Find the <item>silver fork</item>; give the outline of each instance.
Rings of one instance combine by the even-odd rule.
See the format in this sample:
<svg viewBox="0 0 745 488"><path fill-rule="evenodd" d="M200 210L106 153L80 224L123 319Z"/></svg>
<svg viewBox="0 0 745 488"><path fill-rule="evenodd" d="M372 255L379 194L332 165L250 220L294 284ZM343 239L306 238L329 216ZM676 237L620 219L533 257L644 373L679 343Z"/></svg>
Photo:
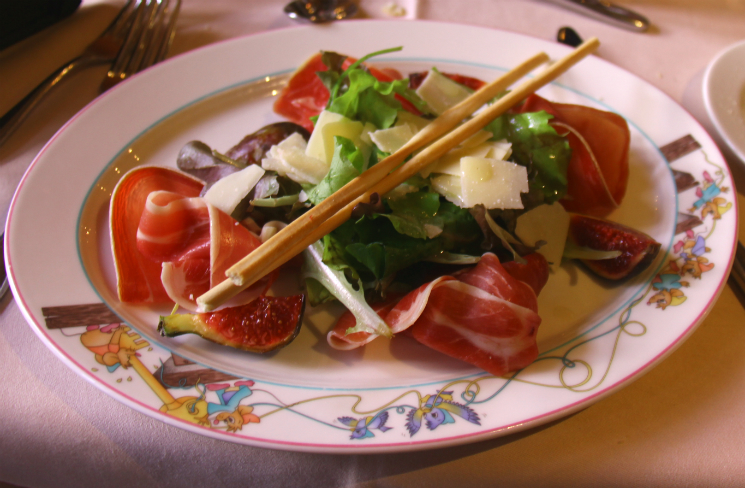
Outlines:
<svg viewBox="0 0 745 488"><path fill-rule="evenodd" d="M102 92L128 76L162 60L165 56L172 40L176 17L180 8L180 0L128 0L117 16L102 34L87 47L81 55L61 66L4 115L0 119L0 146L4 143L48 92L71 73L91 66L115 62L112 66L121 65L116 71L110 71L101 87ZM140 59L136 64L125 62L130 59ZM111 73L119 73L110 80Z"/></svg>
<svg viewBox="0 0 745 488"><path fill-rule="evenodd" d="M180 9L181 0L137 0L135 19L124 43L101 85L102 92L134 74L164 59L173 40L175 22Z"/></svg>
<svg viewBox="0 0 745 488"><path fill-rule="evenodd" d="M129 0L104 32L87 47L82 54L64 64L51 74L4 115L0 119L0 145L2 145L46 94L71 73L96 65L112 62L125 40L135 15L134 0Z"/></svg>

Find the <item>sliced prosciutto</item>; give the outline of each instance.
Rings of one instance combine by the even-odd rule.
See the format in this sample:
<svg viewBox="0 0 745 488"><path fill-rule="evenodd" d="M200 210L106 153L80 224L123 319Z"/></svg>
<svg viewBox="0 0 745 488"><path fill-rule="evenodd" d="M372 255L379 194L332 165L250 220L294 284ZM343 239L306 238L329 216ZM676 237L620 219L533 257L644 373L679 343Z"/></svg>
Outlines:
<svg viewBox="0 0 745 488"><path fill-rule="evenodd" d="M550 124L561 134L566 136L572 149L572 155L567 172L567 196L560 201L568 211L598 216L603 216L619 206L626 192L629 168L628 163L630 136L628 125L623 117L613 113L578 105L554 103L532 94L519 109L520 112L534 112L543 110L555 117Z"/></svg>
<svg viewBox="0 0 745 488"><path fill-rule="evenodd" d="M148 195L154 190L165 190L186 197L197 197L203 188L202 182L188 175L168 168L143 166L136 168L125 174L114 189L110 206L110 230L112 250L116 269L118 294L121 301L132 303L160 303L170 300L161 282L161 263L145 258L137 249L137 231Z"/></svg>
<svg viewBox="0 0 745 488"><path fill-rule="evenodd" d="M539 295L541 291L548 281L549 273L549 266L544 256L538 253L533 253L523 257L524 263L520 263L512 261L501 263L506 272L514 278L527 284L533 289L535 295Z"/></svg>
<svg viewBox="0 0 745 488"><path fill-rule="evenodd" d="M540 290L548 279L548 263L539 255L531 258L518 268L511 266L523 276L531 275L530 284L515 278L500 263L496 256L490 253L484 255L477 266L455 276L444 276L424 285L406 295L399 301L378 306L377 310L395 334L403 331L424 345L481 368L494 375L500 375L528 366L537 356L536 334L541 321L537 311L536 289ZM335 348L350 349L363 345L376 337L363 332L345 336L346 329L354 324L354 318L346 313L328 336L329 343Z"/></svg>
<svg viewBox="0 0 745 488"><path fill-rule="evenodd" d="M196 311L196 298L225 279L225 271L236 262L251 252L261 244L260 240L228 215L211 205L201 198L187 198L174 192L154 191L148 196L137 232L137 248L141 255L162 266L161 280L169 298L187 310ZM263 288L267 283L261 283L257 288Z"/></svg>
<svg viewBox="0 0 745 488"><path fill-rule="evenodd" d="M420 343L450 356L469 363L497 376L526 367L534 361L538 354L536 338L541 319L536 312L496 297L480 289L455 280L449 280L433 290L429 298L429 303L420 317L406 332Z"/></svg>

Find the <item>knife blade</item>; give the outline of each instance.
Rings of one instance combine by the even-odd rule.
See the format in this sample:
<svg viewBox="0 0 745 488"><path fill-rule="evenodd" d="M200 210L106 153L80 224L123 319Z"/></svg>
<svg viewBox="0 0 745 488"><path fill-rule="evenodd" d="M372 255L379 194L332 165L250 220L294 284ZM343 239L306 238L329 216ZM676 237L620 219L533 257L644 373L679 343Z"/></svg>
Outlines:
<svg viewBox="0 0 745 488"><path fill-rule="evenodd" d="M647 18L638 13L615 4L604 0L543 0L558 5L573 11L593 18L621 28L637 32L644 32L648 30L651 24Z"/></svg>

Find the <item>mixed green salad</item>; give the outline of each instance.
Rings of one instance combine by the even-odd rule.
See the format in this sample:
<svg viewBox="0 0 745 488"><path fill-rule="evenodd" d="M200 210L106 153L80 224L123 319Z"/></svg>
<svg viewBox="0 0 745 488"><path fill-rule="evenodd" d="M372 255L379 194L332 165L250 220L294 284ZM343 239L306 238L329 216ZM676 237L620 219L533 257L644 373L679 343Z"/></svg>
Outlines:
<svg viewBox="0 0 745 488"><path fill-rule="evenodd" d="M377 317L368 305L392 293L405 292L418 286L433 273L442 273L478 262L484 252L494 252L502 261L517 260L547 243L544 239L520 239L519 218L540 207L552 206L567 193L567 168L571 155L570 143L550 125L552 117L545 112L521 113L514 112L497 117L476 136L454 150L450 161L441 161L385 195L374 195L370 202L356 206L353 217L306 251L303 275L310 304L315 305L337 297L360 318L356 330L369 330L386 335L385 324L370 325ZM324 52L321 57L327 70L316 73L330 94L324 110L314 121L316 127L311 135L295 124L283 123L268 127L247 138L224 155L197 143L190 143L179 156L179 168L197 173L204 160L215 161L232 173L219 180L224 188L230 179L253 182L250 191L239 198L215 184L206 190L205 198L257 232L269 221L290 222L386 157L446 108L457 103L471 91L433 68L426 77L431 81L424 90L411 87L408 79L382 81L376 78L364 64L369 58L398 48L370 54L344 68L346 57L332 52ZM479 185L505 179L495 172L504 167L525 180L510 190L513 196L497 202L479 200ZM469 173L457 164L461 155L475 168ZM232 195L226 204L223 196Z"/></svg>

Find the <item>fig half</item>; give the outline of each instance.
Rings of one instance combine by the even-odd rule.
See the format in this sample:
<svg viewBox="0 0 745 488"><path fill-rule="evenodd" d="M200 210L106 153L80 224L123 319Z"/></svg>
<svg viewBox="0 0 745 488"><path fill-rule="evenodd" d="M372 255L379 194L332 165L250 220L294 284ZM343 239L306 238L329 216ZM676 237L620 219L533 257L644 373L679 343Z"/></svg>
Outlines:
<svg viewBox="0 0 745 488"><path fill-rule="evenodd" d="M626 226L600 218L576 215L571 215L568 238L574 245L598 251L616 251L621 253L616 258L604 259L580 259L584 264L595 273L604 278L614 280L619 280L640 272L645 269L652 263L659 251L661 245L648 235L642 232Z"/></svg>
<svg viewBox="0 0 745 488"><path fill-rule="evenodd" d="M263 353L286 346L298 335L301 326L305 304L305 295L295 295L287 297L262 296L245 305L227 308L213 312L196 314L173 314L166 316L161 316L157 327L162 336L170 337L192 333L210 341L223 345L252 352Z"/></svg>

